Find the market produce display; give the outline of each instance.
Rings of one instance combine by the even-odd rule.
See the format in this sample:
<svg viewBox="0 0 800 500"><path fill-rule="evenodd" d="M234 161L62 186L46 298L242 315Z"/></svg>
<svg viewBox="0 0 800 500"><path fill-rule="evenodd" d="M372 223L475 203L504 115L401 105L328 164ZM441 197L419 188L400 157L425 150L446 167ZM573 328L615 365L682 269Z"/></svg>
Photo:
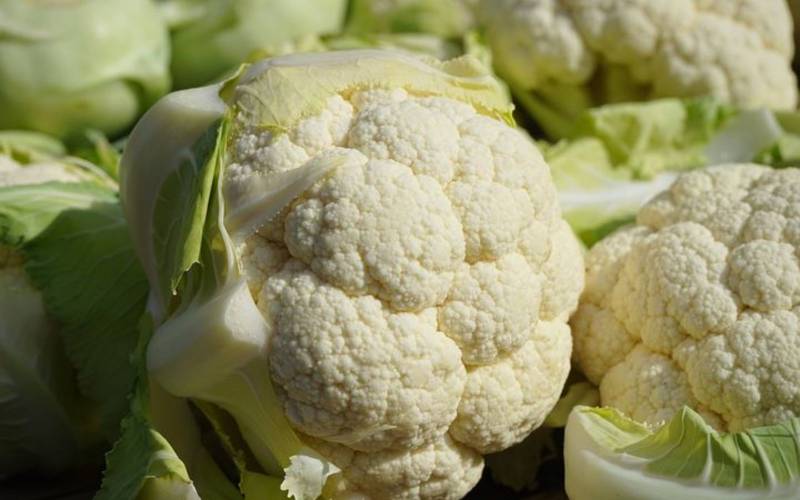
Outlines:
<svg viewBox="0 0 800 500"><path fill-rule="evenodd" d="M44 1L0 0L0 498L130 500L361 500L408 499L631 500L800 498L800 136L794 0L90 0Z"/></svg>

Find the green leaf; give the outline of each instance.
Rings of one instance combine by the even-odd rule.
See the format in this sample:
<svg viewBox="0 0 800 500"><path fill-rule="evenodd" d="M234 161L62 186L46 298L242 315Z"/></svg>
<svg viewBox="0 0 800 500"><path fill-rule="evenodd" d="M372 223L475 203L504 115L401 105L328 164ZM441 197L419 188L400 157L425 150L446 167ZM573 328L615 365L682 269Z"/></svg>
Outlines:
<svg viewBox="0 0 800 500"><path fill-rule="evenodd" d="M243 475L240 487L245 500L259 500L263 499L276 500L289 500L287 493L281 489L282 478L276 478L276 477L250 471L246 471Z"/></svg>
<svg viewBox="0 0 800 500"><path fill-rule="evenodd" d="M171 497L158 493L179 490L190 491L191 481L184 465L164 437L152 428L147 420L140 415L133 414L122 423L122 435L107 457L107 470L100 490L96 496L95 500L130 500L142 498L162 499ZM193 498L185 495L176 498Z"/></svg>
<svg viewBox="0 0 800 500"><path fill-rule="evenodd" d="M227 72L236 68L253 50L287 44L309 35L322 35L339 32L348 4L348 0L238 0L234 2L223 0L160 0L161 9L170 24L172 41L170 67L176 89L186 88L206 84L221 77Z"/></svg>
<svg viewBox="0 0 800 500"><path fill-rule="evenodd" d="M766 147L778 158L781 152L769 147L785 137L771 112L764 110L739 111L710 98L664 99L640 103L611 104L585 111L575 123L571 122L564 124L571 127L570 138L554 144L541 143L540 147L551 168L565 218L584 243L589 246L619 227L633 221L641 205L670 186L680 172L713 164L754 161Z"/></svg>
<svg viewBox="0 0 800 500"><path fill-rule="evenodd" d="M0 154L8 156L21 163L28 163L62 156L66 154L66 150L63 144L59 141L45 134L23 130L4 130L0 132Z"/></svg>
<svg viewBox="0 0 800 500"><path fill-rule="evenodd" d="M117 197L112 191L92 183L47 182L40 184L0 187L0 242L7 245L18 246L36 237L50 225L61 212L70 209L87 209L98 203L114 203Z"/></svg>
<svg viewBox="0 0 800 500"><path fill-rule="evenodd" d="M477 58L468 55L445 62L401 52L373 50L355 50L320 54L294 54L277 59L261 61L250 66L237 78L226 83L221 94L230 101L244 124L279 132L291 129L297 121L322 111L328 98L337 93L352 89L373 87L386 88L404 87L422 93L449 97L467 102L485 114L513 123L511 115L513 108L504 87Z"/></svg>
<svg viewBox="0 0 800 500"><path fill-rule="evenodd" d="M118 202L108 193L101 193L89 207L65 209L53 219L47 227L23 247L28 275L42 294L47 311L60 325L60 334L69 357L76 369L80 391L99 407L101 422L107 436L113 438L117 434L120 420L127 412L127 397L131 390L135 374L130 359L138 340L137 323L144 310L148 292L147 282L134 254L125 220Z"/></svg>
<svg viewBox="0 0 800 500"><path fill-rule="evenodd" d="M144 315L139 323L139 338L132 357L136 373L135 387L130 402L130 413L123 422L121 436L106 458L106 469L100 490L94 500L167 500L171 499L236 500L241 498L236 489L227 479L203 446L199 432L186 402L169 396L158 385L149 382L146 365L146 350L154 329L149 315Z"/></svg>
<svg viewBox="0 0 800 500"><path fill-rule="evenodd" d="M163 297L170 297L177 288L182 277L192 265L199 261L204 228L214 179L217 171L220 152L226 138L227 126L221 126L219 122L207 130L194 144L185 160L168 176L160 187L160 193L155 205L153 233L155 256L158 268L159 286Z"/></svg>
<svg viewBox="0 0 800 500"><path fill-rule="evenodd" d="M472 19L466 3L462 0L413 0L409 1L361 0L352 0L345 32L358 34L382 32L387 33L428 33L443 37L457 37L469 29Z"/></svg>
<svg viewBox="0 0 800 500"><path fill-rule="evenodd" d="M615 498L646 499L697 498L715 499L732 498L796 498L800 492L800 419L795 418L783 423L735 433L719 433L705 423L702 417L685 406L669 422L657 429L652 430L626 417L614 409L578 407L571 414L567 427L565 451L567 492L573 500Z"/></svg>
<svg viewBox="0 0 800 500"><path fill-rule="evenodd" d="M46 474L60 472L79 461L82 444L80 402L71 367L64 353L55 326L47 318L40 294L30 283L22 269L17 267L0 268L0 444L0 481L18 472L34 471Z"/></svg>
<svg viewBox="0 0 800 500"><path fill-rule="evenodd" d="M124 140L118 141L112 144L104 134L97 130L87 130L81 143L72 147L72 154L81 159L85 160L91 164L96 166L111 178L115 180L119 179L119 163L122 149L124 145Z"/></svg>
<svg viewBox="0 0 800 500"><path fill-rule="evenodd" d="M590 246L618 228L633 221L640 207L651 198L668 187L676 176L672 173L663 173L650 180L633 180L631 171L615 167L604 144L597 138L588 137L570 141L562 141L553 145L539 144L544 156L551 168L552 175L558 191L560 205L564 217L585 245Z"/></svg>

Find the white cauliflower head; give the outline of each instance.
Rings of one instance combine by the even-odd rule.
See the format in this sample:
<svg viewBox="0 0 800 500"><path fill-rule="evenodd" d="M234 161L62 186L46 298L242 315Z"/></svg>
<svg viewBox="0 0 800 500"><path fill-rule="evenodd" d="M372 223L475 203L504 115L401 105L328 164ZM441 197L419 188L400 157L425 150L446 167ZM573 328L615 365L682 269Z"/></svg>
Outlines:
<svg viewBox="0 0 800 500"><path fill-rule="evenodd" d="M669 189L640 209L636 225L618 231L592 248L586 257L587 285L572 321L576 362L593 383L599 384L602 404L617 407L637 420L661 424L685 404L695 409L711 424L723 430L737 431L777 422L800 415L800 253L800 169L775 170L751 164L718 166L682 175Z"/></svg>
<svg viewBox="0 0 800 500"><path fill-rule="evenodd" d="M792 20L784 0L679 0L675 1L645 0L483 0L478 10L499 73L521 90L544 94L549 99L554 92L564 99L575 99L564 87L581 87L596 105L610 101L648 98L712 95L726 102L745 107L794 108L797 102L797 83L790 66L793 53ZM552 104L559 108L568 106L559 102ZM547 115L543 113L536 118L546 120Z"/></svg>
<svg viewBox="0 0 800 500"><path fill-rule="evenodd" d="M580 251L559 214L548 169L532 142L518 131L457 100L394 89L332 96L324 112L302 121L289 134L274 136L248 131L233 140L239 153L228 171L228 189L274 171L296 168L312 158L343 147L354 160L311 188L265 229L244 241L243 265L254 270L248 279L257 304L274 331L270 353L271 375L293 427L323 442L343 448L329 455L355 454L363 463L390 450L394 459L419 469L415 457L452 451L451 470L471 470L467 477L453 476L451 485L436 495L423 494L434 476L373 474L368 482L360 466L344 473L377 499L391 486L395 497L463 496L479 477L474 454L498 451L522 439L541 422L557 398L569 367L570 337L564 320L573 308L582 283ZM259 265L248 257L260 252L283 259ZM559 266L548 264L566 253ZM432 445L447 437L447 445Z"/></svg>
<svg viewBox="0 0 800 500"><path fill-rule="evenodd" d="M280 58L250 69L235 91L233 108L240 112L232 124L221 172L227 228L233 236L235 258L269 334L263 357L283 413L304 442L343 470L339 488L377 498L462 498L479 479L483 454L510 447L540 425L559 395L569 368L571 338L567 324L583 285L582 255L578 243L561 217L549 169L531 139L500 119L501 94L481 97L481 88L495 88L467 59L441 64L391 52L366 51ZM243 210L260 185L323 164L337 164L272 213ZM251 118L257 114L283 124L280 83L300 76L309 81L292 83L293 95L324 81L318 107L280 128L258 126ZM338 86L328 80L331 69L371 78ZM242 232L231 223L247 211L250 229ZM163 356L158 347L151 346L152 360Z"/></svg>

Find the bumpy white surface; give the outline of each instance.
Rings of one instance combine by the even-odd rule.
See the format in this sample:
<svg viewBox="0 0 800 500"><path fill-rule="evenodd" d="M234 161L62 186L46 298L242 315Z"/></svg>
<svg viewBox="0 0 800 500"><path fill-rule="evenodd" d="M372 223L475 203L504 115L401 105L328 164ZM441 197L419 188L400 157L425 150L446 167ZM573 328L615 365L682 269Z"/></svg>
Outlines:
<svg viewBox="0 0 800 500"><path fill-rule="evenodd" d="M589 378L600 386L602 404L618 407L636 419L652 423L662 423L684 404L695 407L717 428L738 431L800 415L800 169L773 170L755 165L726 165L682 175L671 188L645 206L638 215L637 225L619 231L592 248L587 257L587 286L572 322L577 362Z"/></svg>
<svg viewBox="0 0 800 500"><path fill-rule="evenodd" d="M534 90L544 84L583 85L610 64L621 68L635 81L644 86L653 97L683 97L709 94L741 106L764 106L772 108L793 108L797 101L797 84L790 67L793 52L792 21L785 0L481 0L478 17L485 26L499 72L528 89Z"/></svg>
<svg viewBox="0 0 800 500"><path fill-rule="evenodd" d="M243 130L232 141L233 160L226 172L226 197L233 199L254 177L291 169L337 147L356 151L357 161L334 172L238 246L240 260L258 306L273 329L269 359L273 381L290 422L314 447L343 468L344 488L377 498L460 498L479 480L483 454L503 449L521 440L542 421L557 399L569 369L571 339L566 320L575 308L583 283L582 256L577 242L561 218L548 167L529 137L452 99L411 95L403 90L370 90L330 98L324 111L280 135Z"/></svg>

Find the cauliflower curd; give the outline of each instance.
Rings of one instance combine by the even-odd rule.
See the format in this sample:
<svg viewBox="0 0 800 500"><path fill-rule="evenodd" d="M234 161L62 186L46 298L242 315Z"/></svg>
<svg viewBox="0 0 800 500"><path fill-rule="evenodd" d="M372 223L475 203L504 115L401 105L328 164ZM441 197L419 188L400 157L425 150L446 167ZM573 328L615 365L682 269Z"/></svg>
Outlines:
<svg viewBox="0 0 800 500"><path fill-rule="evenodd" d="M671 188L640 209L636 225L622 229L593 247L587 257L587 286L572 322L577 363L592 382L599 384L602 403L619 409L636 420L653 424L665 422L685 404L695 409L712 425L720 430L740 431L800 416L800 246L800 169L778 170L747 164L714 167L682 175Z"/></svg>
<svg viewBox="0 0 800 500"><path fill-rule="evenodd" d="M531 139L501 119L509 106L495 82L470 58L441 63L387 50L287 56L255 64L220 92L233 115L219 161L224 225L233 240L228 258L234 261L249 294L231 291L225 329L250 342L263 329L265 339L247 362L246 378L270 377L280 409L304 444L341 469L334 494L357 492L372 498L462 498L480 478L484 454L502 450L518 442L539 426L558 398L570 367L571 337L567 322L584 284L580 245L561 216L549 168ZM269 424L219 388L201 388L174 366L186 367L174 345L204 335L179 326L188 315L179 313L157 331L148 351L150 372L174 394L214 401L235 416L247 441L266 469L270 467L265 445L281 464L282 460L269 443ZM291 195L281 199L280 180L302 178L304 172L319 172L306 185L288 183ZM128 152L127 185L134 187L140 162ZM192 343L192 367L207 362L211 354ZM214 364L215 370L235 372L234 361ZM253 307L260 311L260 320L246 315ZM163 109L185 100L177 94ZM139 148L135 131L131 150ZM132 190L126 200L141 199ZM200 330L216 327L198 322Z"/></svg>
<svg viewBox="0 0 800 500"><path fill-rule="evenodd" d="M566 319L575 306L582 283L580 251L566 223L561 220L548 167L531 141L516 129L476 112L470 105L446 97L416 96L400 88L331 96L323 113L301 121L288 135L246 131L233 139L233 156L224 183L232 197L255 176L299 167L313 157L344 147L354 161L329 175L288 207L283 214L244 241L239 253L257 306L274 330L269 357L272 379L290 421L297 430L318 440L315 448L345 468L345 476L378 498L462 496L479 480L482 462L478 454L501 450L521 440L542 421L558 397L569 369L570 337ZM408 477L380 472L386 460L403 461Z"/></svg>

